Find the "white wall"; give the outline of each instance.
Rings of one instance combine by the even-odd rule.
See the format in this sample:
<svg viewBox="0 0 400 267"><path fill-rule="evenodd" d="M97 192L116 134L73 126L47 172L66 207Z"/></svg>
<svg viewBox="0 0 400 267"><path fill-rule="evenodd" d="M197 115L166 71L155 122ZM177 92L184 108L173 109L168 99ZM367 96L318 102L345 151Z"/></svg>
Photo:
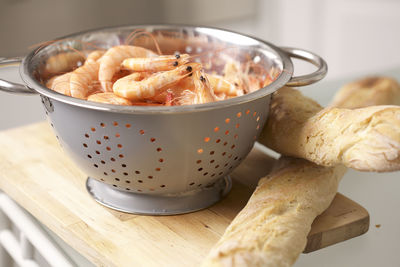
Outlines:
<svg viewBox="0 0 400 267"><path fill-rule="evenodd" d="M398 50L400 43L399 27L400 23L400 1L392 0L249 0L159 0L137 1L121 0L117 1L97 0L80 0L61 1L43 0L39 1L27 0L16 0L14 1L0 1L0 35L3 39L0 43L0 56L13 56L26 54L30 45L81 30L109 25L148 23L183 23L209 25L226 28L256 36L282 46L293 46L311 50L325 58L328 63L329 71L326 80L336 79L347 76L370 74L400 65L400 54ZM0 92L0 129L44 119L37 97L28 97L14 96ZM309 65L296 62L296 74L314 70ZM0 77L8 77L9 73L0 72Z"/></svg>
<svg viewBox="0 0 400 267"><path fill-rule="evenodd" d="M125 24L166 23L211 24L215 21L239 21L254 16L256 0L250 0L246 2L246 8L240 8L239 1L221 0L217 1L209 0L202 1L192 0L183 1L179 0L152 0L140 1L120 0L116 1L98 0L68 0L61 1L43 0L39 1L29 0L16 0L14 1L0 1L0 35L2 39L0 43L0 57L22 56L28 52L30 46L71 33L92 28ZM45 118L38 96L23 96L0 92L0 130L42 120ZM0 77L19 82L17 68L7 69L1 68ZM229 3L237 4L230 11L222 10Z"/></svg>
<svg viewBox="0 0 400 267"><path fill-rule="evenodd" d="M265 1L259 0L257 8L257 14L249 19L241 21L225 21L217 24L227 28L238 29L283 46L292 46L310 50L320 55L328 62L329 70L327 80L336 79L346 76L373 74L380 71L400 66L400 54L397 50L400 46L400 1L392 0L273 0Z"/></svg>

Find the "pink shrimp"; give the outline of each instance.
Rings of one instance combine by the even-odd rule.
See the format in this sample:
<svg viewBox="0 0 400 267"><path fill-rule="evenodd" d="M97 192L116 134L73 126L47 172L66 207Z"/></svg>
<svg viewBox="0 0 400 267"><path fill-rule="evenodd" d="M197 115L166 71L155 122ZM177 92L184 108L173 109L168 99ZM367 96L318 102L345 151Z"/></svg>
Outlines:
<svg viewBox="0 0 400 267"><path fill-rule="evenodd" d="M263 87L263 83L262 82L259 78L254 75L247 75L247 81L249 92L253 92L257 90L258 90Z"/></svg>
<svg viewBox="0 0 400 267"><path fill-rule="evenodd" d="M52 89L54 82L55 79L61 76L61 75L57 76L54 76L48 80L46 81L45 85L47 88Z"/></svg>
<svg viewBox="0 0 400 267"><path fill-rule="evenodd" d="M216 101L217 99L212 90L210 84L205 75L202 71L198 70L193 73L192 79L193 89L186 89L182 91L180 96L178 99L178 104L181 105L202 104Z"/></svg>
<svg viewBox="0 0 400 267"><path fill-rule="evenodd" d="M103 92L102 89L101 85L99 81L92 81L92 83L90 84L88 88L88 92L87 96L89 96L93 94L101 93Z"/></svg>
<svg viewBox="0 0 400 267"><path fill-rule="evenodd" d="M229 98L228 97L225 93L217 93L219 94L215 94L216 101L221 101Z"/></svg>
<svg viewBox="0 0 400 267"><path fill-rule="evenodd" d="M134 71L151 71L151 72L172 70L177 67L185 64L189 62L189 55L185 54L180 55L179 54L175 55L165 55L156 57L148 58L131 58L125 59L122 63L122 67Z"/></svg>
<svg viewBox="0 0 400 267"><path fill-rule="evenodd" d="M134 73L124 76L121 77L114 82L114 83L118 82L119 83L127 83L139 81L143 80L145 78L149 77L150 75L146 73L142 72L134 72Z"/></svg>
<svg viewBox="0 0 400 267"><path fill-rule="evenodd" d="M159 103L167 103L170 101L172 106L173 105L178 104L179 106L179 102L182 98L182 93L186 90L192 91L194 90L194 86L193 82L192 77L186 77L174 84L169 85L160 90L160 93L157 94L153 97L148 99Z"/></svg>
<svg viewBox="0 0 400 267"><path fill-rule="evenodd" d="M225 95L232 96L238 96L243 95L243 90L238 89L235 85L230 82L222 77L222 76L217 75L207 74L206 75L215 94L219 94L224 93Z"/></svg>
<svg viewBox="0 0 400 267"><path fill-rule="evenodd" d="M104 55L106 51L102 50L95 50L90 53L89 54L86 59L85 64L88 63L92 63L97 61L98 60Z"/></svg>
<svg viewBox="0 0 400 267"><path fill-rule="evenodd" d="M163 72L157 73L151 76L146 79L139 81L133 81L122 79L119 80L114 83L113 88L114 93L122 97L124 97L134 101L153 97L164 90L166 86L174 84L191 74L194 71L201 69L201 64L197 63L188 63L190 64L183 65L172 70Z"/></svg>
<svg viewBox="0 0 400 267"><path fill-rule="evenodd" d="M47 59L44 71L46 73L49 75L59 74L64 72L69 71L78 65L79 63L84 61L84 56L82 53L72 52L64 52L66 53L61 53L50 57Z"/></svg>
<svg viewBox="0 0 400 267"><path fill-rule="evenodd" d="M224 75L223 78L234 85L237 89L241 91L237 94L242 95L244 91L245 93L249 92L248 85L248 84L245 73L241 70L240 63L235 61L231 61L227 63L226 63L223 71Z"/></svg>
<svg viewBox="0 0 400 267"><path fill-rule="evenodd" d="M71 96L70 87L70 79L72 74L71 72L58 76L56 76L50 79L46 84L47 87L59 93L69 96Z"/></svg>
<svg viewBox="0 0 400 267"><path fill-rule="evenodd" d="M216 99L211 87L210 83L203 71L198 70L193 73L193 81L195 88L194 93L195 91L195 96L193 102L193 104L201 104L205 103L214 102Z"/></svg>
<svg viewBox="0 0 400 267"><path fill-rule="evenodd" d="M132 102L127 99L120 97L111 92L106 92L104 93L99 93L90 95L87 100L90 101L104 103L108 104L123 105L132 105Z"/></svg>
<svg viewBox="0 0 400 267"><path fill-rule="evenodd" d="M120 66L123 60L127 58L138 57L153 57L157 55L150 50L141 47L133 46L121 45L123 46L116 46L109 49L102 57L100 64L98 77L104 91L112 91L112 84L111 80L114 74L119 70L120 70Z"/></svg>
<svg viewBox="0 0 400 267"><path fill-rule="evenodd" d="M83 99L86 99L92 89L91 86L94 82L98 81L99 62L95 61L96 62L91 62L87 63L73 71L70 78L70 90L71 96Z"/></svg>

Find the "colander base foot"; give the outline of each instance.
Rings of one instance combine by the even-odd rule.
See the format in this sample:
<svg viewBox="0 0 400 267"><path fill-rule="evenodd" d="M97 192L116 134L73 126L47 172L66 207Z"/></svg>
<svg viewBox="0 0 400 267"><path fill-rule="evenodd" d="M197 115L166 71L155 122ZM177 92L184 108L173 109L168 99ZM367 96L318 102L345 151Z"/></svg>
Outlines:
<svg viewBox="0 0 400 267"><path fill-rule="evenodd" d="M86 182L86 187L90 195L99 203L109 208L124 212L137 214L152 215L168 215L188 213L206 208L221 200L231 190L232 182L230 177L226 176L215 182L213 186L202 188L192 192L178 195L151 195L132 193L115 189L111 186L89 177Z"/></svg>

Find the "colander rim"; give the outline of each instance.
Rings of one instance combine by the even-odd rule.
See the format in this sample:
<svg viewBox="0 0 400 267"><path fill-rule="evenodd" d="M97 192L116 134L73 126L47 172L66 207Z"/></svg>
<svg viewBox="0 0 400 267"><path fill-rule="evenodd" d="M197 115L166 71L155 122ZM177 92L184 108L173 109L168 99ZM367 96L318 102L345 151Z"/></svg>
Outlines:
<svg viewBox="0 0 400 267"><path fill-rule="evenodd" d="M45 49L48 45L34 49L24 58L20 67L20 74L22 79L29 88L48 98L79 107L89 109L120 113L147 114L180 113L184 113L197 112L222 108L238 105L256 100L271 94L281 88L291 79L293 72L293 64L289 56L282 50L271 43L250 35L216 27L182 24L136 24L130 25L103 27L78 32L54 39L53 41L75 37L84 34L92 33L107 30L113 30L117 31L126 28L141 28L145 27L149 28L154 27L161 29L173 29L184 28L221 31L235 34L249 38L269 47L277 54L282 66L282 71L272 83L251 93L221 101L203 104L176 106L126 106L98 103L72 97L56 92L44 86L36 80L31 69L31 61L40 50Z"/></svg>

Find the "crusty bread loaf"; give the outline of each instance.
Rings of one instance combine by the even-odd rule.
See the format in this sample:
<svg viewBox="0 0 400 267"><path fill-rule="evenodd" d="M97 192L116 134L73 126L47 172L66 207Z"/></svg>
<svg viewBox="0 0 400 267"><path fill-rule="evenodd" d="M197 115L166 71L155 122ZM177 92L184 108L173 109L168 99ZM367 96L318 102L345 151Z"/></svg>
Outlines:
<svg viewBox="0 0 400 267"><path fill-rule="evenodd" d="M306 239L314 219L329 206L337 190L338 183L347 168L340 165L333 167L322 167L303 160L284 157L279 160L280 166L268 176L260 180L259 184L246 206L238 215L227 229L221 239L213 248L203 263L202 267L225 267L230 266L243 267L247 266L280 267L291 266L303 250L306 244ZM309 99L303 99L304 105L298 111L300 121L311 116L321 108L317 103ZM356 106L361 107L366 106L365 97L356 99L346 107ZM385 104L385 100L377 99L374 104ZM293 98L302 99L297 93L293 93ZM349 95L358 94L360 88ZM285 112L274 115L286 116ZM297 122L292 122L295 128ZM393 104L400 104L400 101Z"/></svg>
<svg viewBox="0 0 400 267"><path fill-rule="evenodd" d="M396 105L400 102L400 84L394 79L387 77L369 77L346 84L335 94L334 100L332 102L331 106L335 107L348 108L354 109L368 106L379 105Z"/></svg>
<svg viewBox="0 0 400 267"><path fill-rule="evenodd" d="M316 216L323 212L330 204L336 193L339 182L345 172L346 168L342 166L338 166L330 168L319 166L305 160L283 158L279 160L281 166L266 177L261 179L255 191L246 206L233 221L206 259L202 266L206 267L251 266L270 267L291 266L305 247L307 240L307 235Z"/></svg>
<svg viewBox="0 0 400 267"><path fill-rule="evenodd" d="M297 90L285 87L281 89L274 95L267 124L259 141L274 150L282 154L306 159L323 166L333 166L339 164L343 164L348 167L362 171L375 171L380 172L400 170L400 106L374 106L357 109L327 108L323 109L315 102L305 97ZM354 99L350 101L354 104Z"/></svg>

